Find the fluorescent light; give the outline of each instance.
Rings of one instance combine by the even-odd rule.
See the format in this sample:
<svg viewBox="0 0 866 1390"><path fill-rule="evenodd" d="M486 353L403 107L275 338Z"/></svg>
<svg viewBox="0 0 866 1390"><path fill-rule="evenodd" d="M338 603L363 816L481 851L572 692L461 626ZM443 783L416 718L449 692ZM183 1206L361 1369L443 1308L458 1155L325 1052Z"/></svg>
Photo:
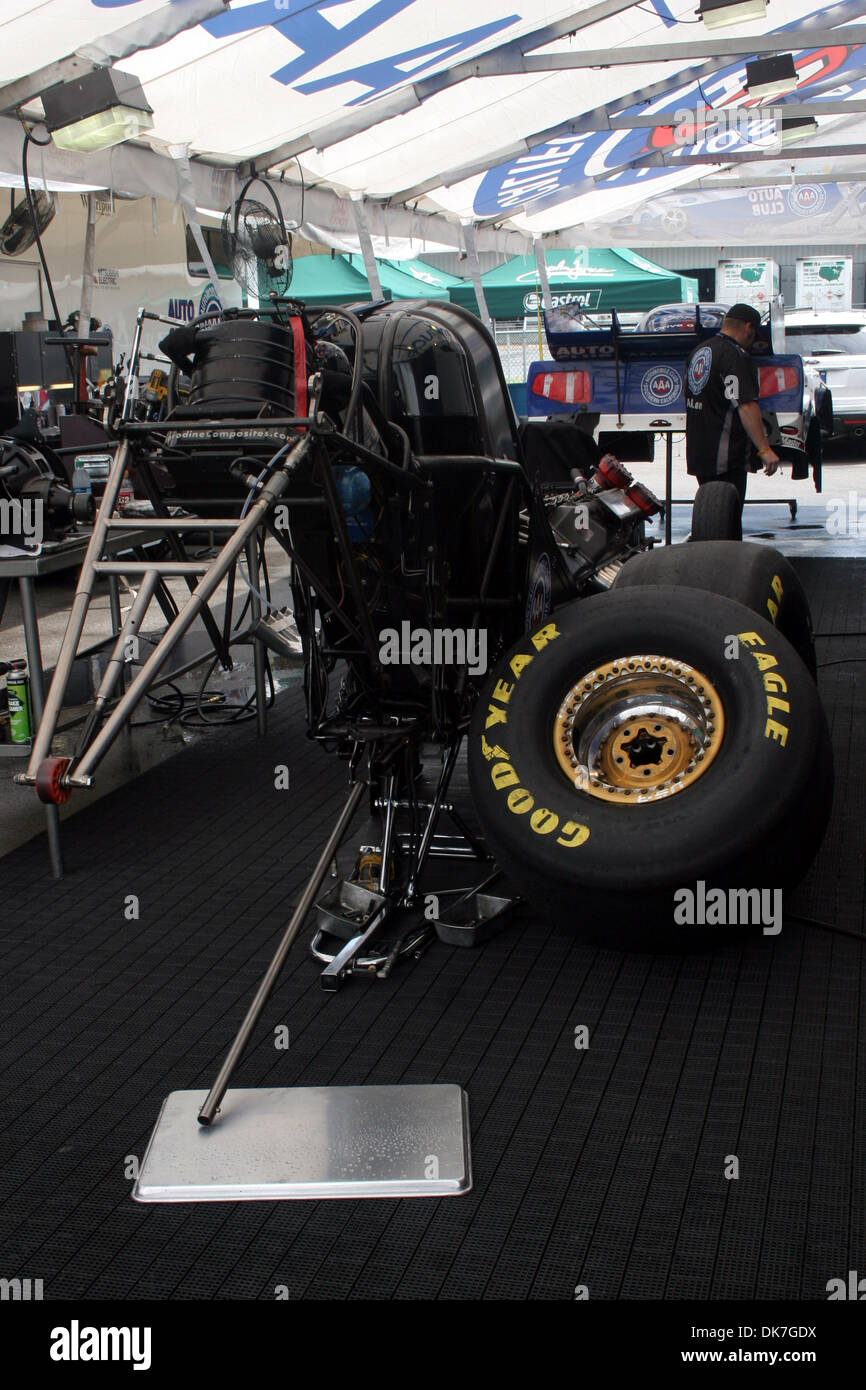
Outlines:
<svg viewBox="0 0 866 1390"><path fill-rule="evenodd" d="M115 69L97 68L81 78L55 85L42 93L46 122L56 147L79 152L92 152L107 148L139 135L153 128L152 112L138 78Z"/></svg>
<svg viewBox="0 0 866 1390"><path fill-rule="evenodd" d="M792 54L788 53L762 59L757 59L746 63L746 88L752 97L759 97L782 94L797 89L798 78Z"/></svg>
<svg viewBox="0 0 866 1390"><path fill-rule="evenodd" d="M118 144L130 138L134 138L153 128L153 119L148 113L123 106L117 106L52 132L56 148L80 152L95 152Z"/></svg>
<svg viewBox="0 0 866 1390"><path fill-rule="evenodd" d="M807 137L818 131L818 121L814 117L798 118L783 118L777 124L777 134L782 146Z"/></svg>
<svg viewBox="0 0 866 1390"><path fill-rule="evenodd" d="M720 28L765 18L767 9L767 0L700 0L698 12L705 26L709 29Z"/></svg>

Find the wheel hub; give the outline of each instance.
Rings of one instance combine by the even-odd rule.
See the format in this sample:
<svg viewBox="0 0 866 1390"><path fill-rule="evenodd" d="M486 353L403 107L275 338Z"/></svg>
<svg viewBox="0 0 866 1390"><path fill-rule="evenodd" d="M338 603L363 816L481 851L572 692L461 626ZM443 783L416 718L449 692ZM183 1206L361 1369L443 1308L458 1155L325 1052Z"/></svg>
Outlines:
<svg viewBox="0 0 866 1390"><path fill-rule="evenodd" d="M554 720L554 749L563 772L575 786L599 798L627 805L658 800L674 795L702 776L717 754L724 735L724 713L718 694L708 678L690 664L662 655L637 654L620 657L589 672L566 693Z"/></svg>

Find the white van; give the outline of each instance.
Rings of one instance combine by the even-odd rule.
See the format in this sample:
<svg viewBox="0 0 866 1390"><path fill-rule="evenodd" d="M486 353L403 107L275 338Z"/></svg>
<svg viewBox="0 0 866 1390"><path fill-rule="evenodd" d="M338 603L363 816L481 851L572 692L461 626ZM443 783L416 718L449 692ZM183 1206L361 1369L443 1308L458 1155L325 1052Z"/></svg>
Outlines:
<svg viewBox="0 0 866 1390"><path fill-rule="evenodd" d="M788 351L800 353L806 365L818 371L832 393L835 436L862 439L866 433L866 308L851 309L792 309L785 312L785 331Z"/></svg>

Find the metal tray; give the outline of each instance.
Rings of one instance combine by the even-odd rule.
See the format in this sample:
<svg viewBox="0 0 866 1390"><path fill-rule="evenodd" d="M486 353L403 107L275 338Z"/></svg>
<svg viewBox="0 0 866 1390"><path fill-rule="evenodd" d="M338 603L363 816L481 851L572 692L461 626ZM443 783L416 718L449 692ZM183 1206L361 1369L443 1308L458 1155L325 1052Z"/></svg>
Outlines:
<svg viewBox="0 0 866 1390"><path fill-rule="evenodd" d="M441 941L450 945L470 947L482 944L510 922L514 905L514 899L484 893L475 893L446 911L435 922L436 934Z"/></svg>
<svg viewBox="0 0 866 1390"><path fill-rule="evenodd" d="M365 888L357 883L342 881L330 890L316 905L317 923L319 930L348 941L364 930L370 919L385 901L384 895Z"/></svg>

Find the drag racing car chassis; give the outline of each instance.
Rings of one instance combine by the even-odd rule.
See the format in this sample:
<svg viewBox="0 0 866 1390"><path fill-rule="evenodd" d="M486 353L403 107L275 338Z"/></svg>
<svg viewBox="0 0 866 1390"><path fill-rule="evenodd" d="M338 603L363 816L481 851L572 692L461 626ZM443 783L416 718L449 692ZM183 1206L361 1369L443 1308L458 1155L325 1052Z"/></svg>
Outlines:
<svg viewBox="0 0 866 1390"><path fill-rule="evenodd" d="M168 333L160 346L175 365L165 418L143 419L136 388L143 326L158 316L140 313L112 464L27 771L16 778L53 804L92 784L97 765L194 620L204 616L222 662L231 662L208 603L244 555L255 599L260 537L268 535L290 558L294 618L302 642L308 736L346 761L349 793L200 1118L208 1124L294 940L315 904L318 924L313 946L328 991L359 969L385 977L399 958L418 955L438 931L421 879L434 857L478 862L481 880L462 894L478 920L509 903L487 892L500 876L548 918L608 945L668 946L713 939L712 931L676 925L671 894L705 879L720 889L785 889L802 875L820 843L828 810L831 772L824 715L805 658L811 647L808 612L792 568L772 549L721 542L651 551L643 527L661 504L570 420L517 425L493 340L476 317L454 306L422 301L308 309L292 300L275 300L266 308L212 314ZM53 735L96 580L119 571L140 581L72 757L52 757ZM192 591L124 689L127 645L169 575L185 579ZM133 525L165 539L169 558L118 561L102 558L107 538ZM349 873L320 895L354 816L364 800L375 827ZM117 515L117 494L129 469L153 506L148 518ZM191 559L183 538L202 528L227 536L216 555ZM467 807L449 790L466 744L471 800ZM253 624L263 641L280 642L265 620Z"/></svg>

